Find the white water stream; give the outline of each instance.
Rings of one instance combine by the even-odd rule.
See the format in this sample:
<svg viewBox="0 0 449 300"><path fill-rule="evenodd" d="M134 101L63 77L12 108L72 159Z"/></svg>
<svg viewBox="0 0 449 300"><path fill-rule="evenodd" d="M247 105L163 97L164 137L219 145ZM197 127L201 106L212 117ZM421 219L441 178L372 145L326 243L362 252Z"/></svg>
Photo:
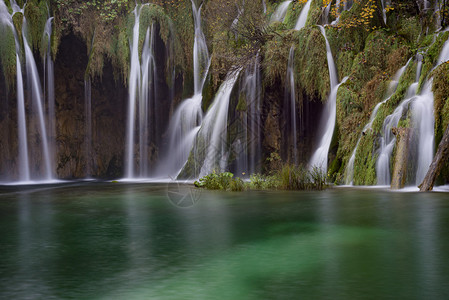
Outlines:
<svg viewBox="0 0 449 300"><path fill-rule="evenodd" d="M319 168L325 175L327 172L328 154L335 126L336 116L336 102L338 87L345 82L347 78L343 79L339 85L338 82L337 72L330 47L326 36L324 27L319 26L321 32L326 42L326 48L328 65L331 90L326 103L321 120L320 131L321 141L320 139L319 145L312 156L309 165L312 168Z"/></svg>

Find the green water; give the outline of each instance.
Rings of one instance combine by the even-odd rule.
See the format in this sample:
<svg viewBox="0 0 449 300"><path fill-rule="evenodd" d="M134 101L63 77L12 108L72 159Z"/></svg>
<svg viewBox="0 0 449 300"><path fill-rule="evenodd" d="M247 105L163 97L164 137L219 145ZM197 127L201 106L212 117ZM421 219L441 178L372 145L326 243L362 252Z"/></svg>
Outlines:
<svg viewBox="0 0 449 300"><path fill-rule="evenodd" d="M0 299L449 299L449 193L395 193L378 190L337 189L320 192L257 192L229 193L192 190L187 187L162 184L83 183L48 187L0 187Z"/></svg>

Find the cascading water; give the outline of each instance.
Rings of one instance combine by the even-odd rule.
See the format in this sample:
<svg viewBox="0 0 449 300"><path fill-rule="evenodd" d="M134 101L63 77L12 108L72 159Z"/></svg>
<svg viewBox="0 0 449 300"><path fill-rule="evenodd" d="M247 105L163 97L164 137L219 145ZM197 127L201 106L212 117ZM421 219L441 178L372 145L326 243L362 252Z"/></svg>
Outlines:
<svg viewBox="0 0 449 300"><path fill-rule="evenodd" d="M292 156L294 164L298 164L297 133L296 106L296 93L295 88L294 65L294 54L295 50L294 47L291 47L290 50L287 71L287 79L286 77L287 88L285 94L285 99L286 107L288 107L290 112L290 116L287 116L287 120L290 120L289 129L292 136Z"/></svg>
<svg viewBox="0 0 449 300"><path fill-rule="evenodd" d="M245 94L246 106L246 110L243 114L243 128L244 142L239 143L239 149L235 149L239 156L237 159L237 173L240 174L245 173L252 174L257 171L258 160L260 159L261 153L261 148L260 99L261 82L260 73L260 58L258 54L253 63L248 66L242 79L240 90L240 94Z"/></svg>
<svg viewBox="0 0 449 300"><path fill-rule="evenodd" d="M197 8L194 0L192 0L192 7L194 19L195 29L195 37L193 53L194 55L194 94L196 95L201 93L209 69L210 61L205 37L201 27L201 12L202 4Z"/></svg>
<svg viewBox="0 0 449 300"><path fill-rule="evenodd" d="M292 142L293 160L296 165L298 161L297 138L297 131L296 108L296 94L295 81L294 62L294 58L295 48L292 46L290 49L287 69L286 92L286 99L288 103L285 107L289 107L290 113L289 120L290 118L290 131L293 136ZM301 30L305 26L311 3L312 0L309 0L305 5L302 10L299 16L294 29L297 30ZM301 118L301 114L299 117Z"/></svg>
<svg viewBox="0 0 449 300"><path fill-rule="evenodd" d="M138 88L140 85L140 68L138 48L140 19L140 15L141 7L137 6L134 11L135 17L135 22L133 28L133 33L132 42L130 42L131 61L131 65L129 79L129 99L128 116L127 133L126 156L125 164L126 162L125 177L128 178L132 178L135 176L134 171L134 129L135 123L136 107Z"/></svg>
<svg viewBox="0 0 449 300"><path fill-rule="evenodd" d="M416 97L412 104L412 120L413 128L416 128L416 133L418 140L418 150L416 178L415 184L418 185L422 182L433 159L434 149L434 125L435 121L434 116L432 85L433 80L431 79L426 82L420 95Z"/></svg>
<svg viewBox="0 0 449 300"><path fill-rule="evenodd" d="M388 89L387 96L383 101L377 104L374 108L369 121L365 126L362 131L362 135L360 135L355 148L352 153L345 171L346 175L345 180L345 184L349 185L349 184L353 185L354 171L354 166L356 153L363 134L372 128L372 125L377 115L377 113L381 105L387 102L395 92L398 85L400 79L402 75L411 61L410 58L406 65L400 68L395 75L391 81Z"/></svg>
<svg viewBox="0 0 449 300"><path fill-rule="evenodd" d="M16 12L21 12L23 15L23 11L13 0L11 3L14 13L10 14L3 0L0 1L0 18L1 24L8 27L12 32L15 38L16 60L16 78L18 121L18 163L17 161L19 176L19 181L26 182L31 180L28 152L28 146L26 122L25 103L22 69L20 57L20 48L21 48L18 35L13 24L12 17Z"/></svg>
<svg viewBox="0 0 449 300"><path fill-rule="evenodd" d="M201 167L199 176L201 177L214 171L224 171L226 166L228 157L227 150L227 129L228 111L230 96L236 82L241 71L232 71L227 77L220 87L211 106L206 115L197 134L196 141L198 143L204 143L205 147L198 146L195 151L205 152L194 156L197 158L204 156L204 159Z"/></svg>
<svg viewBox="0 0 449 300"><path fill-rule="evenodd" d="M85 172L88 179L92 174L92 109L91 86L91 81L90 77L84 79L85 105L85 154L86 168Z"/></svg>
<svg viewBox="0 0 449 300"><path fill-rule="evenodd" d="M377 185L390 185L391 180L390 163L391 157L396 141L396 137L392 134L391 129L397 127L401 119L408 109L409 103L415 99L417 90L419 77L420 77L422 64L421 59L422 58L419 54L416 75L416 80L408 89L405 98L394 111L393 113L385 118L382 129L382 135L380 139L380 144L379 155L376 163Z"/></svg>
<svg viewBox="0 0 449 300"><path fill-rule="evenodd" d="M18 114L18 118L19 154L19 180L26 182L30 180L30 174L28 152L27 131L26 126L25 104L23 83L21 65L19 54L16 54L16 61L17 83L17 92Z"/></svg>
<svg viewBox="0 0 449 300"><path fill-rule="evenodd" d="M149 114L156 109L156 104L154 98L157 93L156 88L157 77L156 68L156 61L154 55L154 26L152 25L147 28L142 50L142 60L140 63L138 48L139 44L140 18L140 13L143 6L136 6L134 11L135 17L135 23L133 29L132 43L130 41L131 65L129 80L129 98L126 151L126 164L125 175L127 179L132 179L137 177L144 178L149 176L148 162L149 148L149 142L151 137L155 138L151 133L149 123ZM138 157L135 152L136 143L138 143ZM138 141L136 141L135 131L138 131ZM139 168L135 171L136 166Z"/></svg>
<svg viewBox="0 0 449 300"><path fill-rule="evenodd" d="M44 68L46 68L46 73L44 69L44 77L46 81L46 86L47 110L48 108L47 117L47 124L50 148L50 157L55 157L55 148L56 126L55 103L54 76L54 66L53 61L51 55L51 45L52 25L53 17L49 17L46 22L43 35L43 40L46 44L47 50L44 56Z"/></svg>
<svg viewBox="0 0 449 300"><path fill-rule="evenodd" d="M434 113L434 97L432 91L432 85L433 79L431 78L425 83L421 93L412 104L412 121L414 128L416 128L418 140L418 152L416 178L416 185L421 184L433 159L434 151L434 126L435 122ZM449 60L449 38L445 43L441 51L438 59L435 68Z"/></svg>
<svg viewBox="0 0 449 300"><path fill-rule="evenodd" d="M285 18L287 11L288 8L292 1L290 0L286 1L285 1L279 4L275 11L272 15L270 19L270 23L277 22L283 22Z"/></svg>
<svg viewBox="0 0 449 300"><path fill-rule="evenodd" d="M23 21L22 32L22 36L24 45L26 61L27 78L30 82L32 93L34 106L37 110L38 114L38 119L40 134L42 141L42 145L44 164L44 170L43 179L50 180L52 179L52 170L50 156L50 149L48 141L47 131L45 121L44 108L44 104L42 98L42 91L39 76L33 54L26 38L27 34L27 25L25 17Z"/></svg>
<svg viewBox="0 0 449 300"><path fill-rule="evenodd" d="M343 79L339 85L338 82L338 77L330 46L327 39L324 27L319 26L321 33L325 39L326 45L327 57L331 90L327 100L323 114L320 129L321 127L320 133L321 139L318 147L312 156L309 164L311 168L315 167L321 169L322 173L327 173L327 166L328 154L335 126L336 114L336 99L339 86L347 80L347 78Z"/></svg>
<svg viewBox="0 0 449 300"><path fill-rule="evenodd" d="M169 144L167 155L161 161L156 172L159 176L164 177L168 176L175 179L187 161L200 125L202 121L203 115L201 106L202 102L202 91L210 64L210 59L205 38L201 26L201 5L197 7L194 0L192 0L192 5L195 29L195 35L193 52L194 68L194 94L192 98L185 99L178 107L171 118L168 130Z"/></svg>
<svg viewBox="0 0 449 300"><path fill-rule="evenodd" d="M386 12L387 6L388 6L390 5L390 1L386 0L381 0L382 9L382 13L384 24L388 23L387 22Z"/></svg>
<svg viewBox="0 0 449 300"><path fill-rule="evenodd" d="M16 84L18 123L18 158L17 162L18 168L18 180L22 182L30 181L34 176L38 176L38 180L51 180L53 176L53 170L46 122L51 122L48 114L45 114L44 102L41 83L32 51L28 43L27 22L24 13L24 8L21 8L14 0L10 2L13 12L10 14L3 0L0 3L0 11L1 23L9 28L12 32L15 38L16 58ZM40 173L31 174L28 137L27 122L28 120L25 109L26 103L24 88L21 57L21 45L19 35L21 35L25 52L25 58L26 76L31 96L30 100L34 108L37 112L37 123L35 127L37 134L35 138L39 140L39 143L42 149L42 157L32 156L36 159L34 169L38 169ZM49 107L48 113L54 112L53 71L52 62L50 58L47 80L48 86ZM23 16L22 27L22 32L17 32L12 21L13 15L20 12ZM47 22L44 33L51 37L51 17Z"/></svg>
<svg viewBox="0 0 449 300"><path fill-rule="evenodd" d="M142 77L141 86L141 91L139 101L139 155L140 177L149 177L148 160L149 147L148 145L151 138L155 139L155 134L152 135L150 131L149 116L149 110L156 111L155 95L157 95L156 84L155 80L157 76L156 63L154 55L154 25L147 29L142 52L142 58L141 73ZM156 127L157 122L153 122L153 127Z"/></svg>
<svg viewBox="0 0 449 300"><path fill-rule="evenodd" d="M305 26L310 8L312 0L308 0L304 7L302 9L297 21L294 29L296 30L300 30L301 29Z"/></svg>

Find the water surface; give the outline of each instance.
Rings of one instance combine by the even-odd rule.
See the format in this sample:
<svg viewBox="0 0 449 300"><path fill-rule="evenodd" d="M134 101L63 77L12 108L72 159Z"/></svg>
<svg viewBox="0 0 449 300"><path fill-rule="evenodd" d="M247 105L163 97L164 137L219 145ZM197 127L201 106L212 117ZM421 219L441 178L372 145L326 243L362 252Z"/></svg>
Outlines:
<svg viewBox="0 0 449 300"><path fill-rule="evenodd" d="M449 193L396 193L380 190L335 189L322 192L256 192L230 193L192 190L188 187L171 184L80 183L51 186L0 187L0 299L9 299L438 299L449 298Z"/></svg>

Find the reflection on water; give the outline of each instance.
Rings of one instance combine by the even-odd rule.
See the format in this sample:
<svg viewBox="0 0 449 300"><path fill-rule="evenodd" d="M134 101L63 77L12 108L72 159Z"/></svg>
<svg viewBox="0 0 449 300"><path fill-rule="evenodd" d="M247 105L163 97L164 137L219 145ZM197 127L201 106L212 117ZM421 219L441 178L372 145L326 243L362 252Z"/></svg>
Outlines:
<svg viewBox="0 0 449 300"><path fill-rule="evenodd" d="M449 198L446 194L392 193L380 190L352 190L341 189L318 192L253 192L237 193L205 192L188 207L177 207L167 196L167 184L154 184L81 183L83 184L23 189L19 187L0 187L0 299L155 299L291 299L295 298L342 299L440 299L448 296L449 272L446 267L449 257Z"/></svg>

